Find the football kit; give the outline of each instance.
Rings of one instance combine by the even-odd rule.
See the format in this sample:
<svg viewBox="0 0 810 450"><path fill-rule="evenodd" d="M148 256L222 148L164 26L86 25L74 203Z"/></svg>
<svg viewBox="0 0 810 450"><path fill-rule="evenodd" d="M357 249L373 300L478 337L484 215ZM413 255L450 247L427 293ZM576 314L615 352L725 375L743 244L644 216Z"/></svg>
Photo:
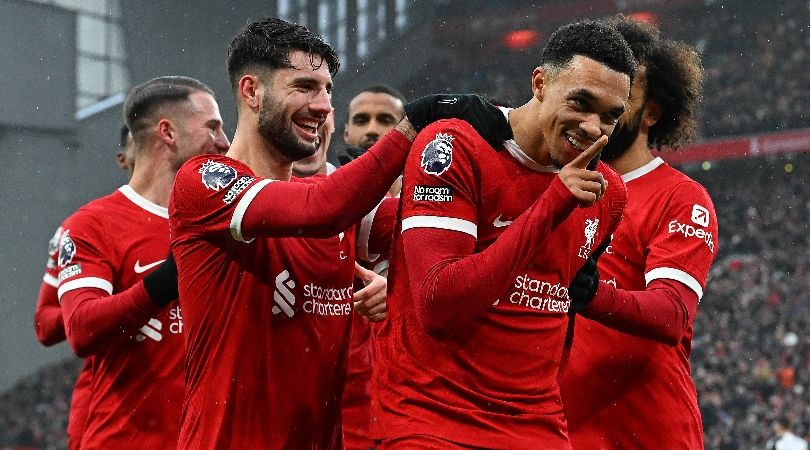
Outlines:
<svg viewBox="0 0 810 450"><path fill-rule="evenodd" d="M718 226L713 204L705 188L657 158L643 166L624 175L628 193L628 202L624 216L611 244L599 260L598 267L603 290L622 292L616 290L638 291L638 303L628 303L629 315L639 317L620 324L621 332L585 317L578 316L568 363L561 372L560 383L573 449L646 449L664 446L669 449L688 449L703 448L701 419L689 365L694 315L707 280L709 269L718 252ZM668 291L681 294L654 297L655 293ZM615 311L608 320L619 320ZM590 316L589 306L582 313Z"/></svg>
<svg viewBox="0 0 810 450"><path fill-rule="evenodd" d="M393 442L425 435L472 447L570 449L556 378L561 358L569 303L567 286L593 250L615 230L624 207L625 189L617 173L602 163L598 167L610 184L605 196L590 208L580 208L553 168L542 166L527 156L514 141L507 141L506 149L496 153L465 121L447 119L426 127L415 140L405 168L400 219L394 238L389 275L388 317L377 334L377 351L372 380L373 410L372 437Z"/></svg>
<svg viewBox="0 0 810 450"><path fill-rule="evenodd" d="M364 157L328 176L277 182L259 177L247 165L226 156L193 157L179 170L170 201L170 226L187 337L186 384L179 448L265 448L342 448L341 406L353 309L353 288L356 248L354 224L376 205L401 169L410 143L400 132L390 132ZM364 186L356 191L344 187Z"/></svg>
<svg viewBox="0 0 810 450"><path fill-rule="evenodd" d="M167 449L176 447L183 394L183 321L178 304L175 300L162 309L151 301L141 281L143 277L164 261L169 251L168 211L142 197L126 184L110 195L89 203L65 220L59 246L59 294L67 337L74 350L82 356L91 355L92 376L89 408L81 449L134 448Z"/></svg>

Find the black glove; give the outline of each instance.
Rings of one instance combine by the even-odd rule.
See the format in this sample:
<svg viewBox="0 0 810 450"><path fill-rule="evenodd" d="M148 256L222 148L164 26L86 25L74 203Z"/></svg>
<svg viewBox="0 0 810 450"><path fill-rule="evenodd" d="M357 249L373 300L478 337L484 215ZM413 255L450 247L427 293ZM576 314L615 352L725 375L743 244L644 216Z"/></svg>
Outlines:
<svg viewBox="0 0 810 450"><path fill-rule="evenodd" d="M429 124L440 119L458 118L467 121L494 149L502 149L504 141L513 138L512 130L502 111L479 95L469 94L435 94L422 97L405 105L405 111L408 119L416 130L420 131Z"/></svg>
<svg viewBox="0 0 810 450"><path fill-rule="evenodd" d="M337 158L341 166L345 165L357 158L366 152L367 150L361 147L347 147L343 152L338 154Z"/></svg>
<svg viewBox="0 0 810 450"><path fill-rule="evenodd" d="M599 274L597 268L598 260L609 245L611 240L609 236L590 256L574 277L568 289L568 295L571 301L568 312L571 317L584 309L591 302L597 291L599 283Z"/></svg>
<svg viewBox="0 0 810 450"><path fill-rule="evenodd" d="M144 285L152 301L159 306L164 306L179 297L177 281L178 274L176 264L173 255L170 250L168 258L154 270L143 278Z"/></svg>

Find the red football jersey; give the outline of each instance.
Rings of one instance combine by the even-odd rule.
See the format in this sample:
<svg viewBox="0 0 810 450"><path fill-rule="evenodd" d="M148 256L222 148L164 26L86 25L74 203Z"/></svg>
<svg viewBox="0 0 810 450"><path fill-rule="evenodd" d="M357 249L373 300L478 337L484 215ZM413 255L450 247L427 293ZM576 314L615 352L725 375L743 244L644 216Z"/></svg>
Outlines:
<svg viewBox="0 0 810 450"><path fill-rule="evenodd" d="M179 445L183 449L222 448L259 449L304 448L341 448L341 405L351 324L356 237L354 227L334 237L323 239L300 237L252 237L241 221L254 198L272 181L258 177L243 163L221 155L191 158L179 171L170 202L170 222L173 250L178 264L180 300L187 326L186 392ZM316 176L292 182L315 183Z"/></svg>
<svg viewBox="0 0 810 450"><path fill-rule="evenodd" d="M691 323L681 342L674 347L619 332L583 317L577 317L570 359L560 379L565 410L574 449L641 449L660 448L664 442L667 449L690 449L703 448L701 419L689 363L693 332ZM609 247L599 261L600 278L604 281L624 290L641 291L654 279L669 279L681 282L702 297L709 270L718 250L718 226L713 203L701 185L657 158L646 165L623 176L628 192L628 202L624 217Z"/></svg>
<svg viewBox="0 0 810 450"><path fill-rule="evenodd" d="M35 317L38 336L42 334L50 336L59 336L58 341L65 340L65 335L61 310L58 299L58 261L59 245L63 229L60 225L49 242L47 262L43 282L47 287L47 291L43 288L40 292ZM69 449L73 450L78 449L81 442L89 407L90 389L92 378L91 358L85 358L85 362L78 376L72 392L67 429Z"/></svg>
<svg viewBox="0 0 810 450"><path fill-rule="evenodd" d="M603 164L598 167L610 184L606 196L591 208L575 208L547 238L548 245L532 257L534 261L510 275L509 287L497 296L485 301L492 306L450 338L436 339L428 335L415 314L414 294L419 287L408 283L409 262L404 259L403 235L436 228L453 231L475 238L474 254L485 251L558 178L557 170L536 164L511 140L504 151L496 152L466 122L451 120L433 123L419 134L406 164L399 229L393 246L389 276L388 318L377 334L377 354L372 381L375 413L373 437L387 439L410 435L428 435L473 447L570 449L556 378L561 358L569 302L566 288L591 251L616 228L625 195L620 176Z"/></svg>
<svg viewBox="0 0 810 450"><path fill-rule="evenodd" d="M89 410L81 448L122 449L130 448L171 449L176 447L183 394L183 323L177 301L171 303L139 329L122 329L120 337L92 356L92 379ZM150 202L126 185L111 194L85 205L64 222L59 251L59 298L74 289L95 288L114 294L131 287L165 259L169 249L168 210Z"/></svg>

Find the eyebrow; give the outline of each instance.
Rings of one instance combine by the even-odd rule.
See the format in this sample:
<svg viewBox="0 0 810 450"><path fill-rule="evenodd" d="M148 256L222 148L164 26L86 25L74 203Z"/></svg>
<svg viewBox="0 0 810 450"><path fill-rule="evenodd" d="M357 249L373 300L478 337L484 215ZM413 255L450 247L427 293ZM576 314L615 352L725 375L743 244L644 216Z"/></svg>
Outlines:
<svg viewBox="0 0 810 450"><path fill-rule="evenodd" d="M314 77L308 76L299 76L301 77L296 77L291 80L289 84L293 85L300 84L312 84L319 85L322 81ZM331 82L327 82L325 87L327 91L331 91L333 86Z"/></svg>
<svg viewBox="0 0 810 450"><path fill-rule="evenodd" d="M592 101L596 100L596 96L590 91L586 89L582 88L571 90L568 95L570 97L583 97L587 99ZM626 111L624 106L609 109L608 113L617 115L617 117L622 115Z"/></svg>

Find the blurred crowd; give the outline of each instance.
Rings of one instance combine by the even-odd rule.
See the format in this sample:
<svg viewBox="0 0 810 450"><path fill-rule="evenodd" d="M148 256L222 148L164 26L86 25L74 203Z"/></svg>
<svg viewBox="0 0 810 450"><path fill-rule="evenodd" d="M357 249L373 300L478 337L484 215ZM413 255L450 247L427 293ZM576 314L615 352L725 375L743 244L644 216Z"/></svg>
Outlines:
<svg viewBox="0 0 810 450"><path fill-rule="evenodd" d="M720 225L720 253L714 267L694 325L695 333L691 363L703 417L707 449L762 449L769 438L773 437L771 424L781 416L790 422L793 433L806 438L810 436L810 309L807 305L810 295L810 229L810 187L807 182L808 155L799 155L794 162L763 159L725 162L721 167L706 172L689 173L707 187L714 200Z"/></svg>
<svg viewBox="0 0 810 450"><path fill-rule="evenodd" d="M66 427L72 390L83 362L80 358L70 358L62 362L49 366L21 380L14 386L0 395L0 449L67 449Z"/></svg>
<svg viewBox="0 0 810 450"><path fill-rule="evenodd" d="M704 89L704 98L697 115L699 135L703 138L757 134L789 129L806 128L810 125L810 72L805 69L810 63L810 2L781 2L778 8L766 2L745 2L745 6L723 2L715 2L662 12L659 25L664 35L693 45L700 51L707 77ZM408 95L419 96L435 92L476 92L508 106L518 106L524 103L532 69L538 64L536 55L543 42L538 42L536 47L523 50L507 50L499 44L489 47L454 45L439 58L447 62L434 61L412 76L403 88ZM453 70L444 70L449 65Z"/></svg>

